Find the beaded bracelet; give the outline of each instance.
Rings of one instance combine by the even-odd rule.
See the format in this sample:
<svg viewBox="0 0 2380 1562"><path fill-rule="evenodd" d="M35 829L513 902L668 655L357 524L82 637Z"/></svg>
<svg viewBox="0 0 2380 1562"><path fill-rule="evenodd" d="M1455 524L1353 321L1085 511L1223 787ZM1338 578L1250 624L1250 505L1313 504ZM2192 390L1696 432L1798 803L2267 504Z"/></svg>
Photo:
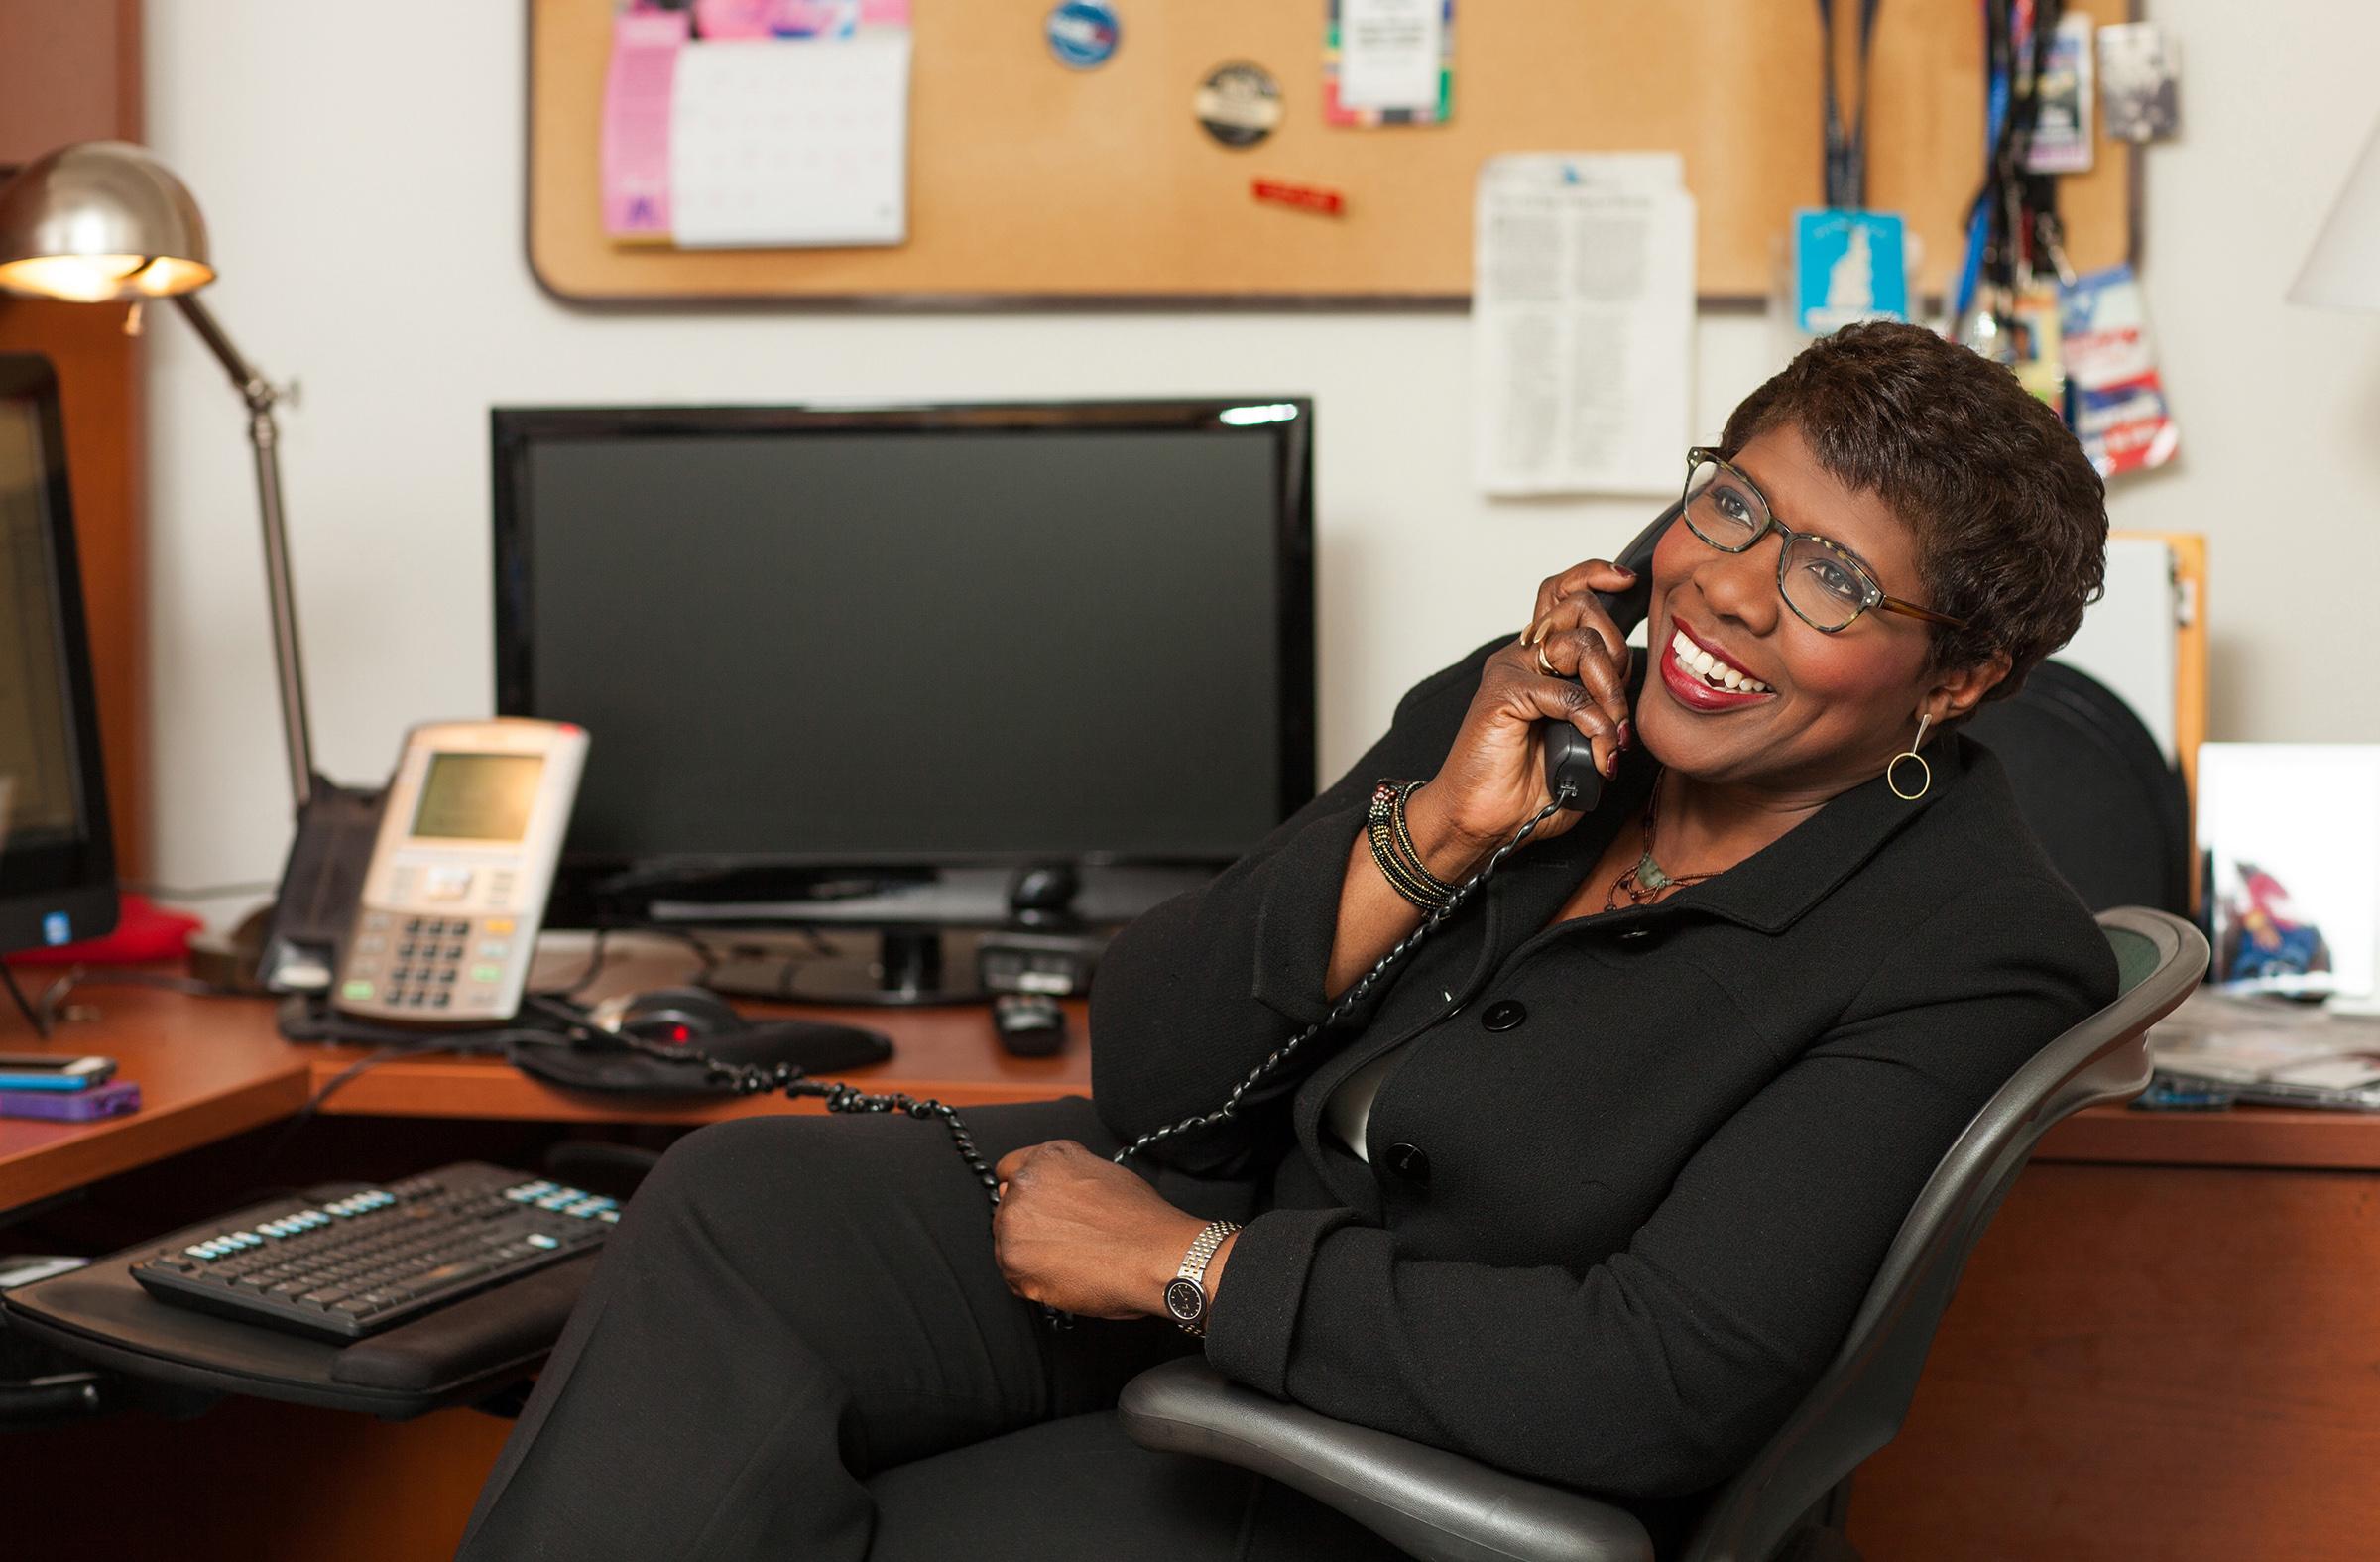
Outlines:
<svg viewBox="0 0 2380 1562"><path fill-rule="evenodd" d="M1412 841L1405 817L1407 799L1422 782L1384 780L1376 783L1368 814L1368 837L1375 864L1396 894L1427 913L1450 904L1458 889L1430 873Z"/></svg>
<svg viewBox="0 0 2380 1562"><path fill-rule="evenodd" d="M1438 909L1446 901L1432 890L1413 876L1409 868L1401 861L1394 845L1392 832L1384 819L1371 823L1368 833L1369 843L1375 865L1392 889L1403 899L1425 912Z"/></svg>

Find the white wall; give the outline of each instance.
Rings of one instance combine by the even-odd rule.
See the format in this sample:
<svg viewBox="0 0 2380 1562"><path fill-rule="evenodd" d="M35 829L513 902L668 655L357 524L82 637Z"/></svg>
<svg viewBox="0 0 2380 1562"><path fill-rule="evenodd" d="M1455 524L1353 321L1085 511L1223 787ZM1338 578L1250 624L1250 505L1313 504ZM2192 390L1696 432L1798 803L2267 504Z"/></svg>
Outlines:
<svg viewBox="0 0 2380 1562"><path fill-rule="evenodd" d="M330 775L362 781L386 771L407 722L490 708L488 407L503 403L826 400L1294 392L1317 398L1324 768L1349 763L1412 678L1521 618L1543 573L1625 541L1643 502L1488 503L1469 487L1467 324L1460 317L1351 314L824 316L787 312L602 314L557 305L530 278L522 248L523 8L497 0L423 0L399 8L276 0L149 0L149 135L206 209L222 279L208 299L252 359L304 388L286 420L286 472L319 760ZM2380 695L2360 662L2380 549L2380 318L2294 309L2281 297L2378 109L2367 62L2380 53L2380 9L2362 0L2248 7L2225 0L2155 0L2184 41L2187 141L2150 153L2147 276L2185 449L2178 469L2126 485L2111 504L2116 525L2203 531L2213 538L2214 736L2236 740L2380 740ZM268 878L278 869L287 819L250 482L236 400L179 321L154 322L151 468L157 877L183 886ZM1697 353L1700 432L1773 367L1771 332L1757 317L1706 317Z"/></svg>

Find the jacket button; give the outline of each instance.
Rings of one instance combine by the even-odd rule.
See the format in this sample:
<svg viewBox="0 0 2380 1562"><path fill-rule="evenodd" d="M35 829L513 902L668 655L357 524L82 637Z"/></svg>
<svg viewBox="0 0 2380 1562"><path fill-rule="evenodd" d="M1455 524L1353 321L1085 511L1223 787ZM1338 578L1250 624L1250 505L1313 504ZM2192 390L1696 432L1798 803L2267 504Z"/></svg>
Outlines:
<svg viewBox="0 0 2380 1562"><path fill-rule="evenodd" d="M1490 1005L1483 1014L1483 1023L1486 1029L1494 1032L1500 1032L1516 1027L1525 1021L1527 1013L1525 1005L1513 1000L1503 1000Z"/></svg>
<svg viewBox="0 0 2380 1562"><path fill-rule="evenodd" d="M1631 941L1640 940L1649 936L1649 929L1638 927L1623 931L1617 935L1622 940Z"/></svg>
<svg viewBox="0 0 2380 1562"><path fill-rule="evenodd" d="M1428 1155L1413 1143L1399 1142L1389 1146L1385 1160L1386 1168L1399 1177L1416 1184L1427 1184L1430 1174L1430 1163Z"/></svg>

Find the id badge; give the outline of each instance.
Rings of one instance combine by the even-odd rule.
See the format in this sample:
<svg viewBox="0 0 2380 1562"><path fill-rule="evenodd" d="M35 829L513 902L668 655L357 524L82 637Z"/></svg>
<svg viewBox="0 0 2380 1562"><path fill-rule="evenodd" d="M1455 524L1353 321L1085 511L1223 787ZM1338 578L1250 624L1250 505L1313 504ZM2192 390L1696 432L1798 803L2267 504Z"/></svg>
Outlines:
<svg viewBox="0 0 2380 1562"><path fill-rule="evenodd" d="M2055 286L2042 284L2015 295L2006 320L2010 365L2021 386L2053 409L2065 413L2068 389L2063 346L2062 301Z"/></svg>
<svg viewBox="0 0 2380 1562"><path fill-rule="evenodd" d="M2179 45L2169 31L2156 23L2138 22L2100 27L2097 38L2102 109L2109 137L2140 143L2173 139L2180 130L2178 90Z"/></svg>
<svg viewBox="0 0 2380 1562"><path fill-rule="evenodd" d="M2174 458L2180 434L2167 406L2147 327L2144 295L2129 264L2082 276L2063 292L2063 349L2072 388L2070 422L2089 458L2103 477L2160 466Z"/></svg>
<svg viewBox="0 0 2380 1562"><path fill-rule="evenodd" d="M2092 25L2089 17L2071 13L2061 20L2053 37L2037 90L2036 120L2025 168L2034 174L2065 174L2086 172L2092 167Z"/></svg>

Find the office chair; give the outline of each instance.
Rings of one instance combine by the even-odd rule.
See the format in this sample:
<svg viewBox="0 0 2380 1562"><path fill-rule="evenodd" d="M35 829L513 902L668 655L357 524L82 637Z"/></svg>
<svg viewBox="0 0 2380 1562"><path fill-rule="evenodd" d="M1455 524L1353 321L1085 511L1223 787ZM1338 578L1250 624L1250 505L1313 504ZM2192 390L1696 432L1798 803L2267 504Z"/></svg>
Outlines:
<svg viewBox="0 0 2380 1562"><path fill-rule="evenodd" d="M2187 916L2192 854L2187 793L2182 777L2128 703L2094 678L2072 666L2049 661L2036 668L2015 696L1984 706L1967 724L1966 733L1996 754L2008 776L2020 813L2081 900L2095 913L2118 905L2144 905Z"/></svg>
<svg viewBox="0 0 2380 1562"><path fill-rule="evenodd" d="M1857 1560L1841 1526L1844 1485L1854 1468L1899 1431L1935 1332L1968 1255L2045 1130L2085 1105L2132 1099L2150 1080L2147 1028L2175 1009L2206 973L2208 944L2193 926L2164 911L2122 906L2097 917L2119 963L2120 991L2114 1002L2044 1047L1976 1114L1932 1174L1891 1246L1835 1360L1779 1431L1716 1497L1676 1562L1773 1562L1777 1558ZM1127 1384L1119 1409L1126 1433L1146 1447L1207 1457L1256 1471L1338 1509L1424 1562L1657 1562L1651 1540L1634 1515L1592 1497L1493 1469L1463 1456L1342 1422L1236 1384L1188 1356L1148 1370Z"/></svg>

